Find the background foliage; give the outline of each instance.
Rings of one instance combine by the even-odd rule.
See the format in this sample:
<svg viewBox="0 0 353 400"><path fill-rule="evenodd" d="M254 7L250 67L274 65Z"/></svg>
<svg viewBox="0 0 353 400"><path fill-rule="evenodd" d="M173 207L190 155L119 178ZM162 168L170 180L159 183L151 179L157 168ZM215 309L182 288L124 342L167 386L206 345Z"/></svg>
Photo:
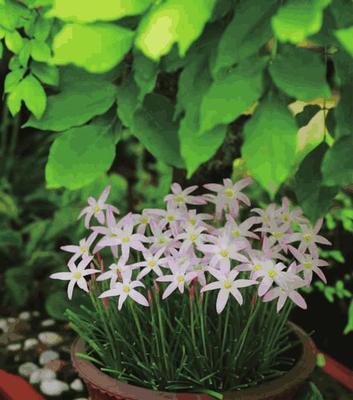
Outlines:
<svg viewBox="0 0 353 400"><path fill-rule="evenodd" d="M55 133L46 165L47 187L77 189L96 180L106 172L120 155L115 148L124 131L136 137L155 158L173 167L186 170L189 178L214 155L229 135L239 136L239 154L245 162L245 169L273 197L284 182L291 185L306 213L314 219L325 212L338 191L337 187L351 183L353 175L352 150L353 3L348 0L196 0L191 2L182 0L106 0L98 2L59 0L0 0L0 36L4 48L3 57L9 68L5 81L7 103L12 115L17 115L23 103L31 114L25 126Z"/></svg>

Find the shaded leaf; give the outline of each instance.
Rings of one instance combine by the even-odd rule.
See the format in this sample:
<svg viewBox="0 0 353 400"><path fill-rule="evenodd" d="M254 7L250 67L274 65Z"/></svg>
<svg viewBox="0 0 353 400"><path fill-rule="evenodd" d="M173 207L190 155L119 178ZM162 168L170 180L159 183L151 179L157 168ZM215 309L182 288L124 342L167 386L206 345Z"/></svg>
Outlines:
<svg viewBox="0 0 353 400"><path fill-rule="evenodd" d="M152 61L139 52L134 53L133 67L134 75L134 79L139 88L139 92L138 101L142 102L146 94L152 92L155 86L156 81L158 72L158 64Z"/></svg>
<svg viewBox="0 0 353 400"><path fill-rule="evenodd" d="M289 96L294 97L299 100L308 101L317 98L330 98L331 92L326 80L326 67L318 54L308 50L291 46L287 46L276 56L269 69L272 78L276 85Z"/></svg>
<svg viewBox="0 0 353 400"><path fill-rule="evenodd" d="M335 35L341 44L348 53L352 56L353 56L353 26L344 29L336 30Z"/></svg>
<svg viewBox="0 0 353 400"><path fill-rule="evenodd" d="M59 72L56 66L43 63L35 62L37 61L32 61L31 64L31 70L32 72L42 83L53 86L57 86L59 83ZM49 102L50 100L50 96L48 100Z"/></svg>
<svg viewBox="0 0 353 400"><path fill-rule="evenodd" d="M244 129L244 143L242 147L242 155L250 172L259 183L272 195L276 192L281 184L287 179L291 172L295 160L297 127L294 118L286 106L280 100L273 97L269 97L262 102L257 108L251 119L246 125Z"/></svg>

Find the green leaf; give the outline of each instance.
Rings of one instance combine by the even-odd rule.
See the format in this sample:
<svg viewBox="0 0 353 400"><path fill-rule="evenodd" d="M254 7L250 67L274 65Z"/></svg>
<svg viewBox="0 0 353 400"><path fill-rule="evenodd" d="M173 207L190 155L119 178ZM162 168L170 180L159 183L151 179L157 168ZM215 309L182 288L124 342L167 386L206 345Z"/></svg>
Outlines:
<svg viewBox="0 0 353 400"><path fill-rule="evenodd" d="M45 302L45 308L48 314L53 318L57 320L64 321L68 321L64 313L67 308L75 312L80 312L80 306L83 305L88 308L91 309L92 306L88 295L81 291L74 291L73 297L71 301L68 299L63 290L59 290L61 291L56 291L49 294Z"/></svg>
<svg viewBox="0 0 353 400"><path fill-rule="evenodd" d="M20 109L22 99L26 106L33 114L35 118L39 119L43 114L45 110L47 101L46 95L44 90L42 86L38 80L32 75L28 75L15 87L8 97L8 104L11 112L14 116Z"/></svg>
<svg viewBox="0 0 353 400"><path fill-rule="evenodd" d="M12 303L17 307L24 306L27 302L30 294L29 289L30 285L29 284L31 276L30 270L24 266L22 267L12 267L6 270L5 269L4 284L6 293L9 297Z"/></svg>
<svg viewBox="0 0 353 400"><path fill-rule="evenodd" d="M18 54L22 48L24 44L24 43L23 39L19 33L16 30L12 32L7 32L5 36L5 43L8 49L14 53L14 54Z"/></svg>
<svg viewBox="0 0 353 400"><path fill-rule="evenodd" d="M347 324L344 330L344 334L347 335L349 333L353 332L353 301L351 301L348 311L348 319Z"/></svg>
<svg viewBox="0 0 353 400"><path fill-rule="evenodd" d="M353 136L344 136L336 141L326 154L321 168L322 170L324 184L328 186L340 186L353 183Z"/></svg>
<svg viewBox="0 0 353 400"><path fill-rule="evenodd" d="M158 69L158 64L152 61L139 52L134 53L133 67L134 75L134 79L139 88L139 92L138 101L142 102L146 94L151 93L155 86L157 77Z"/></svg>
<svg viewBox="0 0 353 400"><path fill-rule="evenodd" d="M244 129L244 143L242 149L242 155L250 172L254 177L267 191L270 195L274 195L282 183L287 179L291 172L295 160L297 127L294 119L287 106L278 99L271 97L266 99L258 106L249 122L246 125Z"/></svg>
<svg viewBox="0 0 353 400"><path fill-rule="evenodd" d="M322 143L307 155L302 162L295 176L295 192L300 205L304 211L305 215L309 217L311 221L315 221L326 213L338 191L338 188L334 187L325 187L322 183L322 174L320 169L322 161L329 147L326 143Z"/></svg>
<svg viewBox="0 0 353 400"><path fill-rule="evenodd" d="M75 190L84 186L95 180L109 169L115 157L115 148L114 137L111 131L111 126L102 127L92 124L85 126L71 129L59 135L51 146L48 160L45 171L46 179L48 188L57 188L63 186L71 190Z"/></svg>
<svg viewBox="0 0 353 400"><path fill-rule="evenodd" d="M136 84L130 74L122 83L117 90L117 106L118 104L117 112L119 117L125 126L132 130L134 120L134 113L139 106L140 106L138 102L139 90Z"/></svg>
<svg viewBox="0 0 353 400"><path fill-rule="evenodd" d="M297 123L299 127L303 127L307 125L317 113L321 111L321 107L318 105L314 105L310 104L305 106L304 106L303 110L295 116Z"/></svg>
<svg viewBox="0 0 353 400"><path fill-rule="evenodd" d="M8 93L15 89L18 84L23 77L25 70L22 68L15 70L8 73L5 78L4 87L4 93Z"/></svg>
<svg viewBox="0 0 353 400"><path fill-rule="evenodd" d="M288 41L295 44L301 42L309 36L318 32L322 26L323 16L323 12L326 6L330 4L331 0L290 0L283 5L272 19L272 28L277 38L281 41Z"/></svg>
<svg viewBox="0 0 353 400"><path fill-rule="evenodd" d="M209 88L211 83L211 77L209 72L205 65L207 58L202 54L196 57L186 66L181 74L179 81L178 104L179 108L185 110L185 115L181 121L179 129L179 134L181 149L181 153L187 167L188 177L192 175L200 165L214 155L223 142L226 134L227 128L223 125L218 126L211 130L206 132L200 137L199 132L200 109L203 96Z"/></svg>
<svg viewBox="0 0 353 400"><path fill-rule="evenodd" d="M340 88L340 97L338 105L335 107L334 112L336 124L335 129L335 137L339 138L345 136L353 135L353 82L351 81Z"/></svg>
<svg viewBox="0 0 353 400"><path fill-rule="evenodd" d="M227 68L256 53L272 36L270 16L273 14L276 8L276 0L243 0L237 4L233 18L225 30L218 44L216 58L212 68L212 73L215 77L222 69Z"/></svg>
<svg viewBox="0 0 353 400"><path fill-rule="evenodd" d="M173 120L174 108L172 104L166 97L156 94L149 94L146 97L142 107L135 112L133 119L133 124L130 131L137 137L150 153L160 160L167 164L182 168L184 164L180 154L180 148L178 136L178 125Z"/></svg>
<svg viewBox="0 0 353 400"><path fill-rule="evenodd" d="M27 68L27 67L31 52L31 45L29 40L28 39L24 39L24 44L18 55L18 59L20 63L23 67Z"/></svg>
<svg viewBox="0 0 353 400"><path fill-rule="evenodd" d="M60 32L55 37L53 41L53 49L54 53L53 64L63 65L71 63L83 68L92 73L102 73L110 70L122 60L131 47L134 33L129 30L113 24L105 23L98 23L89 25L71 24L66 24Z"/></svg>
<svg viewBox="0 0 353 400"><path fill-rule="evenodd" d="M37 121L31 117L24 127L34 127L43 130L48 130L60 132L75 126L81 125L87 122L94 117L105 113L112 105L115 99L116 87L111 83L100 80L93 80L78 81L67 86L59 95L49 96L47 109L41 120Z"/></svg>
<svg viewBox="0 0 353 400"><path fill-rule="evenodd" d="M216 0L165 0L167 1L155 5L151 10L142 20L139 25L137 36L135 42L136 47L142 51L146 56L156 61L161 57L169 53L174 43L178 44L180 56L184 56L190 46L201 34L206 23L211 16Z"/></svg>
<svg viewBox="0 0 353 400"><path fill-rule="evenodd" d="M326 68L320 56L312 51L287 45L280 54L278 54L269 68L271 76L275 84L283 91L290 96L299 100L308 101L317 98L329 98L331 94L330 89L326 81Z"/></svg>
<svg viewBox="0 0 353 400"><path fill-rule="evenodd" d="M345 50L352 56L353 56L353 26L344 29L336 30L335 35Z"/></svg>
<svg viewBox="0 0 353 400"><path fill-rule="evenodd" d="M47 15L52 16L68 21L83 22L108 21L113 21L124 17L136 15L143 13L151 5L152 1L150 0L100 0L99 2L83 0L55 0L52 9Z"/></svg>
<svg viewBox="0 0 353 400"><path fill-rule="evenodd" d="M219 124L228 124L236 119L258 100L262 93L263 89L263 80L262 73L268 59L257 59L249 58L230 71L215 79L205 94L201 104L200 117L201 133L212 129Z"/></svg>
<svg viewBox="0 0 353 400"><path fill-rule="evenodd" d="M52 20L44 18L41 16L35 21L33 36L40 41L45 41L48 37L50 33L53 22Z"/></svg>
<svg viewBox="0 0 353 400"><path fill-rule="evenodd" d="M32 59L39 62L46 62L50 59L51 55L51 52L49 46L43 41L36 39L30 40L31 52Z"/></svg>
<svg viewBox="0 0 353 400"><path fill-rule="evenodd" d="M44 63L40 63L35 61L32 61L31 66L31 72L43 83L53 86L58 86L59 82L59 72L57 67L53 65L48 65ZM50 101L50 98L47 100Z"/></svg>
<svg viewBox="0 0 353 400"><path fill-rule="evenodd" d="M6 1L4 4L0 5L0 26L6 29L6 30L13 31L17 28L23 27L26 22L30 17L31 13L28 9L16 2L10 1Z"/></svg>

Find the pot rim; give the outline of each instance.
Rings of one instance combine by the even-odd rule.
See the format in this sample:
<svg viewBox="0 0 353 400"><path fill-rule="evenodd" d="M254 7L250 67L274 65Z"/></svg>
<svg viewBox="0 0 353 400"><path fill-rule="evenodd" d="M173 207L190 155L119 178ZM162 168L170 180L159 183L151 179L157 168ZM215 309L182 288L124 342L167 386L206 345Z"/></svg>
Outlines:
<svg viewBox="0 0 353 400"><path fill-rule="evenodd" d="M210 396L203 394L183 392L169 392L157 391L121 382L100 371L94 364L75 355L76 353L85 351L85 342L78 336L73 343L71 350L71 360L74 367L86 384L101 392L114 398L119 398L129 400L136 400L140 399L149 400L168 400L176 399L175 394L181 397L194 395L196 400L214 400ZM288 323L301 342L303 351L293 368L283 375L270 381L262 383L258 386L231 392L223 392L224 400L257 400L261 399L260 394L265 399L277 396L282 393L292 391L303 383L310 375L313 371L316 365L316 356L317 352L315 344L309 335L296 324L290 322Z"/></svg>

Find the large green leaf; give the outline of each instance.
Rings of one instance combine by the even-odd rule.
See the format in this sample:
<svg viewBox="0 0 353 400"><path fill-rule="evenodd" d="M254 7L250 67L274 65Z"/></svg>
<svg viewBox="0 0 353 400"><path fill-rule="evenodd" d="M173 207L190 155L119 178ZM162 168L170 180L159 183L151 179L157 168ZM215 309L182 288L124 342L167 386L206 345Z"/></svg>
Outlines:
<svg viewBox="0 0 353 400"><path fill-rule="evenodd" d="M157 77L158 69L158 64L152 61L139 52L134 53L133 67L134 75L134 79L139 88L139 93L138 100L143 102L145 95L153 91L155 86Z"/></svg>
<svg viewBox="0 0 353 400"><path fill-rule="evenodd" d="M116 87L112 84L108 82L100 80L82 80L68 86L58 95L49 96L48 101L48 105L45 113L42 118L38 121L33 118L29 119L25 126L33 127L44 130L58 131L63 131L72 127L81 125L87 122L94 117L102 114L110 108L115 100L116 91Z"/></svg>
<svg viewBox="0 0 353 400"><path fill-rule="evenodd" d="M109 23L99 23L84 25L74 23L72 24L66 24L53 40L53 50L54 52L53 63L63 65L71 63L83 68L92 73L100 73L108 71L120 62L129 50L132 44L133 36L133 32L125 28Z"/></svg>
<svg viewBox="0 0 353 400"><path fill-rule="evenodd" d="M345 136L353 135L353 82L351 81L340 88L340 99L338 104L334 110L336 126L335 127L335 136L338 138Z"/></svg>
<svg viewBox="0 0 353 400"><path fill-rule="evenodd" d="M338 189L334 187L326 187L322 185L322 181L321 164L325 154L329 147L326 143L322 143L308 154L301 163L300 167L295 176L295 192L298 200L306 215L313 221L315 221L326 213L334 198L338 191Z"/></svg>
<svg viewBox="0 0 353 400"><path fill-rule="evenodd" d="M337 38L347 52L352 56L353 56L353 26L344 29L336 30L335 34Z"/></svg>
<svg viewBox="0 0 353 400"><path fill-rule="evenodd" d="M150 0L102 0L98 1L76 0L55 0L52 9L48 14L59 18L66 21L84 22L107 21L112 21L125 17L143 13L150 5L152 1Z"/></svg>
<svg viewBox="0 0 353 400"><path fill-rule="evenodd" d="M263 89L263 80L262 73L268 59L260 58L249 58L224 74L216 78L207 91L204 96L201 105L200 116L201 132L205 132L212 129L219 124L229 124L243 113L258 100L262 93Z"/></svg>
<svg viewBox="0 0 353 400"><path fill-rule="evenodd" d="M322 166L322 172L324 180L324 185L331 186L351 184L353 181L353 135L350 136L344 136L336 141L326 154Z"/></svg>
<svg viewBox="0 0 353 400"><path fill-rule="evenodd" d="M287 179L291 172L295 160L297 127L294 119L286 105L277 99L271 96L263 101L257 108L251 119L246 125L244 131L244 143L242 149L242 155L250 172L259 183L272 195L276 192L281 184Z"/></svg>
<svg viewBox="0 0 353 400"><path fill-rule="evenodd" d="M7 30L12 31L18 28L23 27L26 22L30 17L30 11L25 7L17 2L11 1L7 1L3 3L5 4L0 4L0 26Z"/></svg>
<svg viewBox="0 0 353 400"><path fill-rule="evenodd" d="M180 154L180 148L178 134L178 124L173 121L174 108L171 102L164 96L156 94L149 94L146 97L142 108L137 110L134 115L133 125L131 129L133 134L137 137L150 153L160 160L167 164L182 168L184 164Z"/></svg>
<svg viewBox="0 0 353 400"><path fill-rule="evenodd" d="M45 171L47 184L47 188L57 188L63 186L72 190L80 188L95 180L109 169L115 157L115 142L111 125L91 124L86 126L71 129L59 135L51 146L48 160Z"/></svg>
<svg viewBox="0 0 353 400"><path fill-rule="evenodd" d="M318 32L322 26L323 16L323 12L326 6L328 6L331 0L289 0L281 7L276 15L272 19L272 27L277 38L281 41L288 41L294 43L300 43L309 36Z"/></svg>
<svg viewBox="0 0 353 400"><path fill-rule="evenodd" d="M138 33L134 44L148 57L154 60L158 60L165 55L171 50L174 43L178 44L180 56L184 56L189 47L201 34L206 23L211 16L216 0L167 0L154 6L151 10L142 20L139 26Z"/></svg>
<svg viewBox="0 0 353 400"><path fill-rule="evenodd" d="M255 53L270 39L272 35L270 18L276 9L277 0L243 0L238 3L232 20L227 27L222 36L219 42L215 59L212 70L213 75L216 76L221 69L227 68L233 65Z"/></svg>
<svg viewBox="0 0 353 400"><path fill-rule="evenodd" d="M317 98L329 98L331 94L330 89L326 81L326 68L319 55L311 51L304 49L291 46L286 46L281 53L277 55L270 67L270 72L273 80L278 87L290 96L299 100L308 101Z"/></svg>
<svg viewBox="0 0 353 400"><path fill-rule="evenodd" d="M186 67L181 74L179 84L178 102L180 110L185 110L185 114L180 123L179 135L181 146L181 153L187 168L189 178L200 165L214 155L223 142L227 129L225 125L220 125L206 132L203 133L201 138L199 134L200 110L202 98L208 89L211 83L211 78L208 70L205 66L206 61L205 56L201 54L194 58Z"/></svg>

